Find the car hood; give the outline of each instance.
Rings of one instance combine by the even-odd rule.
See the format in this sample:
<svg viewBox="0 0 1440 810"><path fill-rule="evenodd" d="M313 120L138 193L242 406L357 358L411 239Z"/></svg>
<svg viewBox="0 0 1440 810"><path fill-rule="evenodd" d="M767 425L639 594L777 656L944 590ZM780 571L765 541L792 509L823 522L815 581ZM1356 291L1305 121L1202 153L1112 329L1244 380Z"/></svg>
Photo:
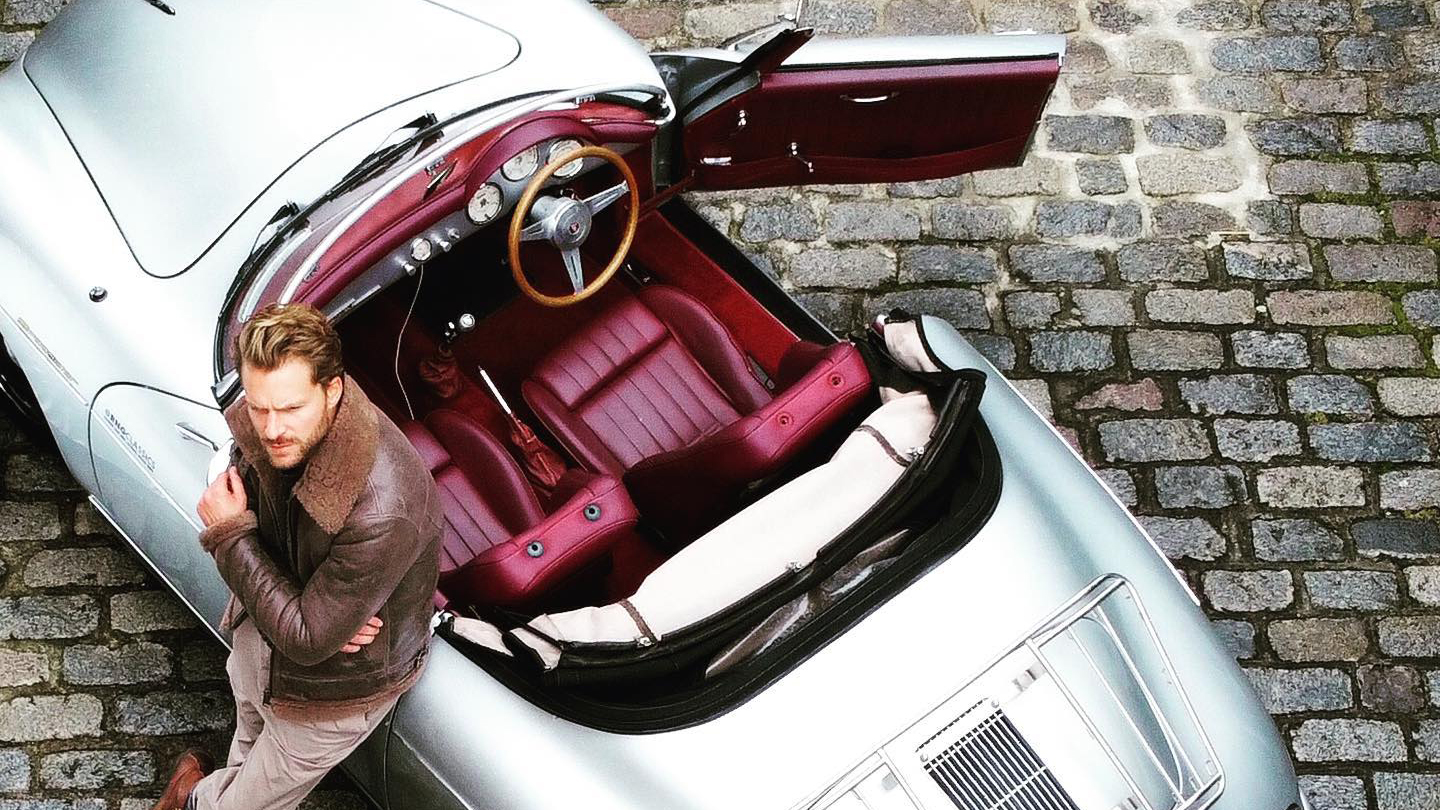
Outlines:
<svg viewBox="0 0 1440 810"><path fill-rule="evenodd" d="M516 37L461 11L430 0L254 0L240 4L169 0L173 15L142 0L79 0L65 9L44 31L24 57L24 70L63 127L140 265L151 275L172 276L190 267L273 181L318 144L347 127L404 100L505 67L521 52Z"/></svg>

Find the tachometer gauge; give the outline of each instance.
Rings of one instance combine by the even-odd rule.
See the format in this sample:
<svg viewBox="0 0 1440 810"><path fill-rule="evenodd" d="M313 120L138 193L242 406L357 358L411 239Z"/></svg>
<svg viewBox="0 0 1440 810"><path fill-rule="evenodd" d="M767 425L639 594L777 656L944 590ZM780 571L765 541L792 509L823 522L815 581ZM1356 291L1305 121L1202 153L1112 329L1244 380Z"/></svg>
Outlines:
<svg viewBox="0 0 1440 810"><path fill-rule="evenodd" d="M474 224L482 226L494 220L501 210L503 199L503 192L498 186L492 183L485 183L473 194L468 203L466 209L467 216Z"/></svg>
<svg viewBox="0 0 1440 810"><path fill-rule="evenodd" d="M554 161L566 154L581 148L581 144L577 139L567 138L555 142L548 151L547 162ZM583 160L575 160L563 166L554 172L554 177L564 179L574 176L583 167Z"/></svg>
<svg viewBox="0 0 1440 810"><path fill-rule="evenodd" d="M502 173L505 178L512 181L520 181L531 175L538 166L539 156L538 146L531 146L507 161L502 167Z"/></svg>

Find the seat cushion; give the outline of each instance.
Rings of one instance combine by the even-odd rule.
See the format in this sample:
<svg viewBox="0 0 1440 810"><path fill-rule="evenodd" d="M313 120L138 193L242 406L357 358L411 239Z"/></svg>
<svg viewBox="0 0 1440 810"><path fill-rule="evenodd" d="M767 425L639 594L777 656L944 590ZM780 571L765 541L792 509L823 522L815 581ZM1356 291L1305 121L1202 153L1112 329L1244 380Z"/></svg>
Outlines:
<svg viewBox="0 0 1440 810"><path fill-rule="evenodd" d="M641 298L627 299L604 313L545 357L522 387L522 395L537 416L566 448L589 469L617 476L647 457L683 448L737 420L741 414L733 400L677 336ZM723 345L711 353L729 351Z"/></svg>

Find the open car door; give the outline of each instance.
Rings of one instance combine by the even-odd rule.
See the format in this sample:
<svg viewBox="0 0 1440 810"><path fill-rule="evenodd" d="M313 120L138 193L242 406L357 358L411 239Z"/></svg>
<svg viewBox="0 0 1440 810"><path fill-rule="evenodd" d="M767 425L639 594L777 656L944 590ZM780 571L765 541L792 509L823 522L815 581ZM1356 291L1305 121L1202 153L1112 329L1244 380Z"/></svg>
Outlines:
<svg viewBox="0 0 1440 810"><path fill-rule="evenodd" d="M981 35L839 39L813 39L811 30L783 27L752 49L710 48L653 54L677 107L676 131L660 159L659 174L694 191L822 183L898 182L946 177L977 170L1019 164L1058 75L1065 47L1062 35Z"/></svg>

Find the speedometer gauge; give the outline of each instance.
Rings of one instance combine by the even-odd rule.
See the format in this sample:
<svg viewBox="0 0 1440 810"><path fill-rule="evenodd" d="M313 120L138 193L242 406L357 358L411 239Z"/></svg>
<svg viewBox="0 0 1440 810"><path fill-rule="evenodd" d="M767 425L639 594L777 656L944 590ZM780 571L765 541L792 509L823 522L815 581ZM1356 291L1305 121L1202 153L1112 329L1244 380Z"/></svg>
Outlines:
<svg viewBox="0 0 1440 810"><path fill-rule="evenodd" d="M547 161L552 162L568 153L581 148L581 144L577 139L567 138L555 142L548 150ZM569 162L554 172L555 177L565 179L573 176L580 171L583 165L583 159Z"/></svg>
<svg viewBox="0 0 1440 810"><path fill-rule="evenodd" d="M466 209L467 216L474 224L483 226L492 221L500 212L503 201L503 192L498 186L492 183L485 183L473 194L468 203Z"/></svg>
<svg viewBox="0 0 1440 810"><path fill-rule="evenodd" d="M538 166L539 156L538 146L531 146L507 161L502 167L502 173L505 178L512 181L520 181L531 175Z"/></svg>

